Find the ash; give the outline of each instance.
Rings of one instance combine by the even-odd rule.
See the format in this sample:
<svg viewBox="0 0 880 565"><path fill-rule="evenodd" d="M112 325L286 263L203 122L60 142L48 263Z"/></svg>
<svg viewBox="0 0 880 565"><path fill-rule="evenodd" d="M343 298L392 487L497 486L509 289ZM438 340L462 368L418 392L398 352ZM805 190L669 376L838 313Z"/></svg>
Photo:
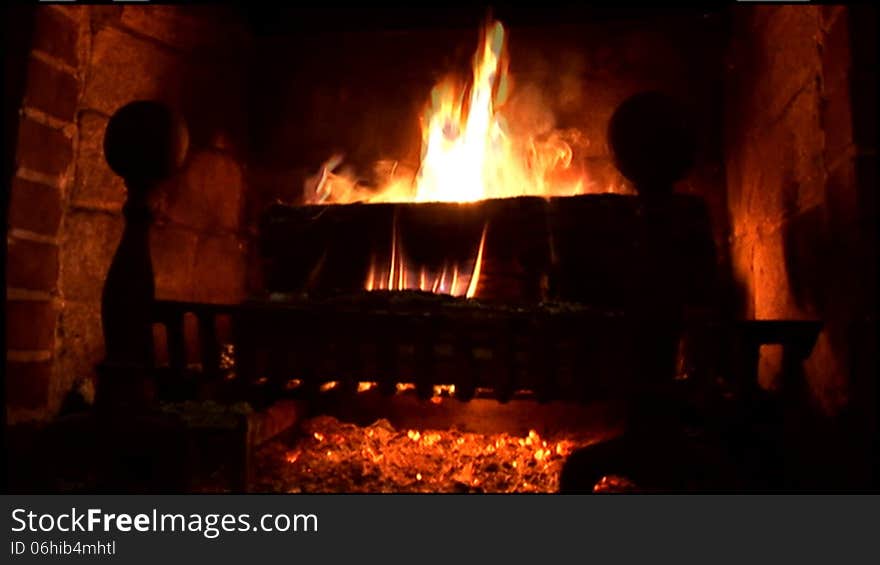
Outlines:
<svg viewBox="0 0 880 565"><path fill-rule="evenodd" d="M538 493L556 492L562 466L569 452L599 440L596 436L583 433L557 435L545 438L532 431L525 435L468 433L455 430L397 430L385 419L366 426L345 423L329 416L320 416L303 422L302 435L294 441L275 441L263 447L256 455L256 490L267 492L357 492L366 493L433 492Z"/></svg>

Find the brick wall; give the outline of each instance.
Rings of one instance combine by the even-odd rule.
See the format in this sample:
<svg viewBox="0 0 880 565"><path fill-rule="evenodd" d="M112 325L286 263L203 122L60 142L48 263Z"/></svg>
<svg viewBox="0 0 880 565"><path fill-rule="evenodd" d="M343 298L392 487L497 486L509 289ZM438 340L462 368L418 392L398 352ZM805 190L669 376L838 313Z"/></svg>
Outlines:
<svg viewBox="0 0 880 565"><path fill-rule="evenodd" d="M80 383L90 383L103 353L100 319L100 297L103 281L122 229L121 207L125 198L123 183L106 167L102 147L104 129L112 112L131 100L148 98L162 100L181 110L190 128L190 152L182 171L162 186L155 196L156 221L151 236L158 298L216 302L235 301L243 295L246 235L240 219L245 190L244 160L247 123L243 106L248 34L221 9L209 7L142 6L39 6L37 13L19 122L14 174L10 189L7 273L7 421L49 417L57 411L65 394Z"/></svg>
<svg viewBox="0 0 880 565"><path fill-rule="evenodd" d="M854 56L853 16L848 8L839 6L766 6L734 9L734 34L728 63L725 148L731 233L730 246L735 278L740 286L741 313L754 318L819 318L826 326L805 369L808 398L832 414L847 405L865 402L866 382L874 380L856 366L865 364L874 346L867 346L866 331L873 322L873 220L865 215L877 186L869 179L857 178L859 168L875 161L874 134L857 135L869 105L863 100L870 80L876 81L876 70ZM778 363L769 350L762 360L761 383L767 388L779 387Z"/></svg>
<svg viewBox="0 0 880 565"><path fill-rule="evenodd" d="M14 175L10 185L7 242L7 266L6 333L7 337L6 380L8 419L43 415L52 402L57 351L58 324L64 303L60 290L60 245L66 200L74 181L77 141L76 113L82 88L82 37L86 23L83 10L66 10L44 8L36 10L31 50L26 63L26 81L19 117Z"/></svg>

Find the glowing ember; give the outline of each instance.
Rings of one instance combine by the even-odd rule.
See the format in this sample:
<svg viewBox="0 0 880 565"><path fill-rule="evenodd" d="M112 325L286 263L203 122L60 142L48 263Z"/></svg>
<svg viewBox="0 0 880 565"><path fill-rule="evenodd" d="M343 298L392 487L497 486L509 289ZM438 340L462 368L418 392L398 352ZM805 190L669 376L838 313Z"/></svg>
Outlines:
<svg viewBox="0 0 880 565"><path fill-rule="evenodd" d="M607 476L603 476L597 484L593 487L593 491L597 493L610 493L633 492L637 491L637 485L628 479L627 478L615 475L609 475Z"/></svg>
<svg viewBox="0 0 880 565"><path fill-rule="evenodd" d="M558 196L582 193L585 183L583 171L573 171L571 138L580 138L579 132L513 131L503 112L511 92L506 49L506 32L500 22L492 22L482 31L480 43L474 57L471 81L465 85L451 76L435 85L421 120L422 132L421 162L416 174L411 176L399 171L400 167L376 166L388 171L381 187L377 190L364 186L352 175L337 171L344 161L341 155L333 155L322 167L318 174L307 181L305 195L309 203L366 201L375 202L424 202L428 201L471 202L483 199L524 195ZM388 288L394 281L389 276ZM419 285L418 277L412 284Z"/></svg>
<svg viewBox="0 0 880 565"><path fill-rule="evenodd" d="M572 434L544 439L532 430L525 438L506 434L479 434L448 430L396 430L384 419L366 427L345 423L326 415L303 422L305 436L298 440L295 450L278 441L267 445L257 455L258 465L263 471L258 478L259 490L279 492L555 492L558 488L558 477L567 454L575 449L592 443L598 438L584 434ZM335 446L328 452L327 445Z"/></svg>

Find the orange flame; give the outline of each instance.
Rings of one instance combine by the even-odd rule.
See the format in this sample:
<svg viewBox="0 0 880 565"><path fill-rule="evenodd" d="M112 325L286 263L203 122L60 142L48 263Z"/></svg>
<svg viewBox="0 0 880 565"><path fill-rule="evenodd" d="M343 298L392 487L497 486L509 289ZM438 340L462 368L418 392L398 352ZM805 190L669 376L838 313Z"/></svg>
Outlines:
<svg viewBox="0 0 880 565"><path fill-rule="evenodd" d="M411 266L404 253L395 217L392 227L392 233L387 270L380 271L374 254L371 258L364 286L367 291L380 290L416 290L427 291L437 294L446 294L471 298L476 296L482 266L488 223L484 225L481 237L474 256L474 260L469 273L461 268L458 263L453 263L451 270L446 263L436 272L430 272L426 266Z"/></svg>
<svg viewBox="0 0 880 565"><path fill-rule="evenodd" d="M387 171L378 191L360 184L353 174L338 170L344 159L334 154L306 184L305 195L309 203L336 202L471 202L484 199L525 195L560 196L582 193L586 182L581 171L572 171L573 150L565 135L558 132L512 132L503 110L512 90L508 70L505 29L500 22L492 22L482 31L480 44L474 56L472 77L469 85L464 86L451 77L440 82L433 89L421 120L422 130L421 162L415 175L400 174L399 167L377 167Z"/></svg>

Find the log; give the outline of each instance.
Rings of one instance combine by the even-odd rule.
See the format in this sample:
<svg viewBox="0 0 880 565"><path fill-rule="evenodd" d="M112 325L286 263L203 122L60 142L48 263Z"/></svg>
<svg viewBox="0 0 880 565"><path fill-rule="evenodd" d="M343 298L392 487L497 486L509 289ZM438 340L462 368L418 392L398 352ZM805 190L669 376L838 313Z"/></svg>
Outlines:
<svg viewBox="0 0 880 565"><path fill-rule="evenodd" d="M457 262L469 276L483 229L487 230L477 296L481 301L526 304L549 300L573 301L605 308L618 308L655 303L705 300L711 293L715 268L715 255L707 210L699 198L679 194L656 206L633 196L602 194L545 199L534 197L495 199L466 204L444 203L359 204L293 207L274 205L262 217L260 241L268 292L301 293L317 296L355 292L364 289L372 258L380 264L390 259L393 240L409 265L435 271Z"/></svg>

